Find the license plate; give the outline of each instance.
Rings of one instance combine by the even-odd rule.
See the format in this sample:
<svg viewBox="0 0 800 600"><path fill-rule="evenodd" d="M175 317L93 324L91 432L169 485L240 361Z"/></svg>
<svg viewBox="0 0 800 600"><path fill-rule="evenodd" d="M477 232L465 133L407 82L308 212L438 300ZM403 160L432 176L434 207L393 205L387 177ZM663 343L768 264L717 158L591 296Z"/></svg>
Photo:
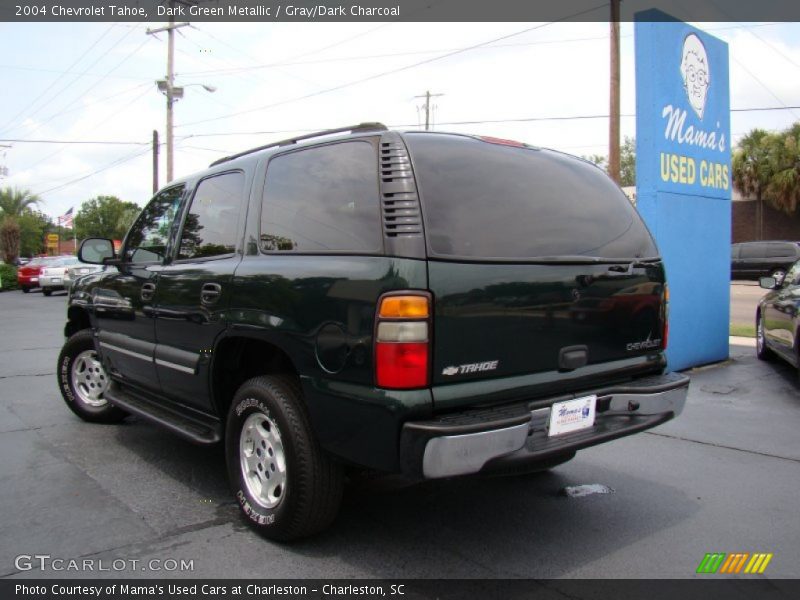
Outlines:
<svg viewBox="0 0 800 600"><path fill-rule="evenodd" d="M52 283L60 283L62 282L62 278L58 277L54 277L53 279L52 277Z"/></svg>
<svg viewBox="0 0 800 600"><path fill-rule="evenodd" d="M551 407L548 435L553 436L569 433L589 428L593 426L595 418L595 412L597 396L595 395L588 396L562 402L556 403Z"/></svg>

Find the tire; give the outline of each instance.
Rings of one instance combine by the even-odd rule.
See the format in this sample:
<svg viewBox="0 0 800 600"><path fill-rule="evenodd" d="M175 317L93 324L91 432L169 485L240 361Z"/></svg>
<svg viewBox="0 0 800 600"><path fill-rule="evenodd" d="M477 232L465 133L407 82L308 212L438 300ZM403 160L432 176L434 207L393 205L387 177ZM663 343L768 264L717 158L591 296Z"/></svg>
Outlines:
<svg viewBox="0 0 800 600"><path fill-rule="evenodd" d="M322 450L312 432L298 381L287 376L259 376L246 381L235 394L228 415L226 427L226 459L232 490L247 523L266 538L278 541L289 541L312 535L328 527L337 515L342 498L343 478L341 467Z"/></svg>
<svg viewBox="0 0 800 600"><path fill-rule="evenodd" d="M115 423L125 418L128 414L107 402L101 395L108 383L108 378L100 363L95 349L92 330L86 329L75 333L65 343L58 358L57 371L58 384L63 398L70 410L86 422Z"/></svg>
<svg viewBox="0 0 800 600"><path fill-rule="evenodd" d="M42 288L42 293L43 295L48 297L52 295L53 291L52 289L48 288Z"/></svg>
<svg viewBox="0 0 800 600"><path fill-rule="evenodd" d="M774 357L773 351L767 347L765 338L763 321L761 313L758 311L756 318L756 355L758 359L765 361L771 361Z"/></svg>
<svg viewBox="0 0 800 600"><path fill-rule="evenodd" d="M22 291L26 294L30 292L30 287L26 286L21 286Z"/></svg>
<svg viewBox="0 0 800 600"><path fill-rule="evenodd" d="M778 286L782 285L786 274L786 270L781 268L776 268L771 272L770 276L775 278Z"/></svg>

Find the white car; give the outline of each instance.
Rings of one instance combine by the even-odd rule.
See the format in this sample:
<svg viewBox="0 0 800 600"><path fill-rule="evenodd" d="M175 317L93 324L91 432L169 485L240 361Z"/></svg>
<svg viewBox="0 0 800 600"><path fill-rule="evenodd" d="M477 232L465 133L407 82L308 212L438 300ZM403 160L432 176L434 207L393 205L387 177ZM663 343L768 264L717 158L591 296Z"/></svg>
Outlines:
<svg viewBox="0 0 800 600"><path fill-rule="evenodd" d="M64 280L64 285L65 289L69 289L74 281L81 276L105 270L105 265L94 265L83 263L79 263L68 267Z"/></svg>
<svg viewBox="0 0 800 600"><path fill-rule="evenodd" d="M67 285L65 281L68 277L67 271L70 266L80 264L77 257L64 257L43 268L39 276L39 284L45 296L50 296L55 290L65 290Z"/></svg>

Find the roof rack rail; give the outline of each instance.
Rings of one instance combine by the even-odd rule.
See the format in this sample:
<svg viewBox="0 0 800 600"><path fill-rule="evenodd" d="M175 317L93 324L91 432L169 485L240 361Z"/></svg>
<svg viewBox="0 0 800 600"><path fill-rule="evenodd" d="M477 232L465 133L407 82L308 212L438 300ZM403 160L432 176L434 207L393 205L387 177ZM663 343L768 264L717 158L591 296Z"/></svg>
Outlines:
<svg viewBox="0 0 800 600"><path fill-rule="evenodd" d="M365 122L357 125L325 130L282 140L250 149L245 151L221 158L208 165L212 167L237 158L269 148L291 145L301 141L323 136L347 132L351 133L375 131L388 131L388 127L382 123L376 122Z"/></svg>

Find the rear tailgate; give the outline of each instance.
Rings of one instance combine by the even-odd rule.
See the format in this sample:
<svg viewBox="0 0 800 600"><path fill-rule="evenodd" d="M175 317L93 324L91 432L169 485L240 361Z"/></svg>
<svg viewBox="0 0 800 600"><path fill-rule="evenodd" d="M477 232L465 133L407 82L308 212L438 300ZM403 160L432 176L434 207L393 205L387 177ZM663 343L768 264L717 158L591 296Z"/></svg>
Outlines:
<svg viewBox="0 0 800 600"><path fill-rule="evenodd" d="M663 270L660 263L630 267L630 273L621 265L542 265L462 264L451 262L431 262L429 268L430 285L435 299L433 384L442 384L489 377L505 377L544 371L570 371L587 364L610 363L661 350ZM609 364L609 369L617 369L618 365Z"/></svg>
<svg viewBox="0 0 800 600"><path fill-rule="evenodd" d="M408 133L405 137L410 149L422 205L429 258L429 285L434 297L433 371L434 399L447 398L438 408L491 401L486 395L454 394L450 385L543 373L541 392L552 393L553 384L579 380L582 387L606 382L617 374L660 370L664 317L664 269L647 228L620 189L593 164L559 153L497 140L442 134ZM535 394L529 385L524 394Z"/></svg>

